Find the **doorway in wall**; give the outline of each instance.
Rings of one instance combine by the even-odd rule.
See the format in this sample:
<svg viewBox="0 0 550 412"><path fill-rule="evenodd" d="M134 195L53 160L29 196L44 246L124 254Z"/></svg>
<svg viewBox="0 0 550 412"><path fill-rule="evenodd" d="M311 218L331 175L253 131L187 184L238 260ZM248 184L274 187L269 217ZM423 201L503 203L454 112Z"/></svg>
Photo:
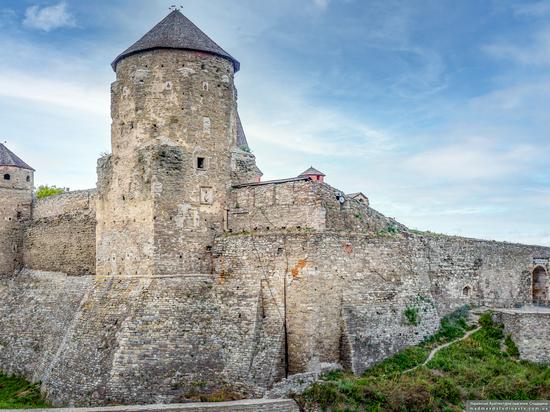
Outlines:
<svg viewBox="0 0 550 412"><path fill-rule="evenodd" d="M532 278L532 296L534 301L546 301L548 298L547 293L548 277L548 273L545 268L541 266L537 266L533 271Z"/></svg>

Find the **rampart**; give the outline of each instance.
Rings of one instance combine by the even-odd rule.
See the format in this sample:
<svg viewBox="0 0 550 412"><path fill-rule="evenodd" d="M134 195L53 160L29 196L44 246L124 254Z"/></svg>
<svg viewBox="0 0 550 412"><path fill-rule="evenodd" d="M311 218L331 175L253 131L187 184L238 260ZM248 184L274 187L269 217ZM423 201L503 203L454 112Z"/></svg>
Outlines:
<svg viewBox="0 0 550 412"><path fill-rule="evenodd" d="M533 306L519 309L500 309L493 315L496 321L503 324L505 334L510 334L513 340L518 347L520 354L520 358L526 360L534 362L550 364L550 307L545 308Z"/></svg>
<svg viewBox="0 0 550 412"><path fill-rule="evenodd" d="M534 256L549 255L550 249L443 236L419 236L406 233L344 233L294 230L231 234L218 237L212 249L213 274L154 277L77 277L31 272L1 282L1 300L7 303L0 314L0 360L5 371L20 373L35 381L41 381L45 392L55 404L100 405L115 403L179 402L201 394L222 391L257 397L287 374L319 370L324 365L337 363L360 373L367 367L406 347L417 343L435 331L442 316L467 303L491 305L504 299L508 302L522 301L528 292L528 269ZM410 308L418 315L413 323L404 313Z"/></svg>
<svg viewBox="0 0 550 412"><path fill-rule="evenodd" d="M33 205L32 220L25 230L23 242L24 246L23 255L24 266L31 269L54 272L60 272L70 275L86 275L95 273L95 260L96 238L95 233L96 223L95 190L69 192L35 201Z"/></svg>
<svg viewBox="0 0 550 412"><path fill-rule="evenodd" d="M238 185L232 191L230 208L228 214L228 230L234 233L239 232L248 232L293 229L312 229L322 231L371 232L404 229L402 225L356 200L347 198L343 193L327 184L303 178L295 178L276 181Z"/></svg>

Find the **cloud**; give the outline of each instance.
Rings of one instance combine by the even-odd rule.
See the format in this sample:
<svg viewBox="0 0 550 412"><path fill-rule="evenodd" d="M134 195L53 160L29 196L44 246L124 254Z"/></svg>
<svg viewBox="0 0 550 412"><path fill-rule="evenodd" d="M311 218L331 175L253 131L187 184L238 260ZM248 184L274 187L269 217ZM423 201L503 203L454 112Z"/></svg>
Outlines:
<svg viewBox="0 0 550 412"><path fill-rule="evenodd" d="M433 178L454 181L485 180L494 180L517 174L530 165L525 165L525 159L533 157L537 154L537 149L529 145L520 145L508 149L504 149L498 145L482 138L471 138L461 142L420 153L407 160L405 165L411 172L428 176Z"/></svg>
<svg viewBox="0 0 550 412"><path fill-rule="evenodd" d="M109 97L107 88L99 88L87 87L79 84L26 74L19 72L3 72L0 78L0 97L18 98L45 104L59 106L67 109L74 110L90 114L105 115L109 112Z"/></svg>
<svg viewBox="0 0 550 412"><path fill-rule="evenodd" d="M23 25L29 28L41 30L48 32L52 30L64 27L74 27L76 23L74 18L67 10L66 3L62 2L56 5L43 7L36 5L27 8L25 14L25 18L23 21Z"/></svg>
<svg viewBox="0 0 550 412"><path fill-rule="evenodd" d="M550 14L550 1L546 0L542 0L537 2L524 4L520 4L513 6L514 13L518 16L541 17L545 15Z"/></svg>
<svg viewBox="0 0 550 412"><path fill-rule="evenodd" d="M312 0L314 5L321 10L325 10L328 8L330 1L331 0Z"/></svg>
<svg viewBox="0 0 550 412"><path fill-rule="evenodd" d="M550 27L545 27L536 33L529 41L524 44L516 44L506 41L487 45L482 47L485 52L493 57L501 59L511 60L523 65L532 65L534 66L550 64Z"/></svg>

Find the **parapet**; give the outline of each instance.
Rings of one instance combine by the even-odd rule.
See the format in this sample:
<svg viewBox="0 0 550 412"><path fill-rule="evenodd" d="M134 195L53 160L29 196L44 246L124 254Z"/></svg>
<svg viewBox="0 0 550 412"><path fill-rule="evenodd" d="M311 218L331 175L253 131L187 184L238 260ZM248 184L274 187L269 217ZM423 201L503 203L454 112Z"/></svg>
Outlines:
<svg viewBox="0 0 550 412"><path fill-rule="evenodd" d="M313 180L307 176L254 183L241 184L234 186L231 196L227 219L227 230L231 232L244 232L274 230L299 230L336 231L356 232L405 231L406 227L376 211L363 202L351 197L321 181Z"/></svg>
<svg viewBox="0 0 550 412"><path fill-rule="evenodd" d="M47 218L50 218L61 215L82 213L95 215L96 205L95 207L96 189L90 189L88 190L72 191L40 199L35 199L33 206L33 219L35 220Z"/></svg>

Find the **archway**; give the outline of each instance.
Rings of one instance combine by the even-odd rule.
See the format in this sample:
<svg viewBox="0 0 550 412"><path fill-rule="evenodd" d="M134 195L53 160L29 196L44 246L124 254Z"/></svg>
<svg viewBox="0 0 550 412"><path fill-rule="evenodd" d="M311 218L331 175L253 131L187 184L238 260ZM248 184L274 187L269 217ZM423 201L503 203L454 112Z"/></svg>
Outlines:
<svg viewBox="0 0 550 412"><path fill-rule="evenodd" d="M547 293L548 277L548 273L546 269L542 266L538 266L533 270L532 279L532 296L534 301L544 301L548 299Z"/></svg>

